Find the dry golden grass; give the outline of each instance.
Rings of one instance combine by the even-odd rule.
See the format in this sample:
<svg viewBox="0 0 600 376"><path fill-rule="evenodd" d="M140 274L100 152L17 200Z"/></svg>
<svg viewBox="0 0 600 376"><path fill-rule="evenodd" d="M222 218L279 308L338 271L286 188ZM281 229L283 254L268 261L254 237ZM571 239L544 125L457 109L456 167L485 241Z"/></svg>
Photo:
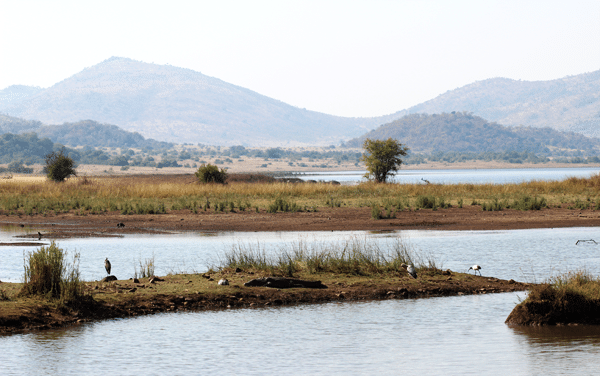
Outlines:
<svg viewBox="0 0 600 376"><path fill-rule="evenodd" d="M117 177L84 177L72 178L63 183L53 183L42 178L22 179L5 179L0 186L0 209L5 214L20 212L35 214L50 210L68 211L73 209L90 211L106 211L121 210L124 204L163 204L168 211L174 206L181 208L201 207L208 199L211 204L220 201L249 204L253 207L265 207L278 198L289 200L301 207L336 206L347 206L394 205L401 201L407 206L413 206L419 196L431 196L456 206L462 202L466 205L506 200L518 200L524 197L543 197L549 205L574 204L579 208L599 203L600 174L587 178L572 178L557 182L532 182L516 184L462 184L452 185L430 184L386 184L366 183L350 186L324 183L304 184L282 183L256 183L234 182L226 185L212 184L199 184L192 178L164 178L155 180L150 177L131 176Z"/></svg>

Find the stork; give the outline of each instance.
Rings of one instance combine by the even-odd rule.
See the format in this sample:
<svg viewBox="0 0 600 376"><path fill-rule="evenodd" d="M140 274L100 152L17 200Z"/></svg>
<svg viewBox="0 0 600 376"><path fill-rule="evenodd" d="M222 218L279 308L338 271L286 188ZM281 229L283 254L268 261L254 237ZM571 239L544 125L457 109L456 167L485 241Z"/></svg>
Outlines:
<svg viewBox="0 0 600 376"><path fill-rule="evenodd" d="M477 271L479 271L481 277L481 272L480 270L482 269L481 266L480 266L476 264L471 267L470 267L468 271L472 269L473 270L474 270L476 276Z"/></svg>
<svg viewBox="0 0 600 376"><path fill-rule="evenodd" d="M408 265L403 263L401 266L402 267L406 269L409 275L416 279L417 278L417 274L415 269L413 265Z"/></svg>

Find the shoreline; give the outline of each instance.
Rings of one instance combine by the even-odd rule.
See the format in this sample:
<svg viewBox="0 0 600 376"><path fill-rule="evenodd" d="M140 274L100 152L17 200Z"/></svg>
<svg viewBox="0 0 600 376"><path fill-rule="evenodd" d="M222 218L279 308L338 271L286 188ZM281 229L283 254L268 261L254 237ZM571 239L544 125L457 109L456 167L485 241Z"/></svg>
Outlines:
<svg viewBox="0 0 600 376"><path fill-rule="evenodd" d="M135 281L131 279L111 282L85 282L86 288L94 299L71 307L60 307L55 303L36 298L0 302L3 308L0 312L0 335L18 334L34 331L80 325L88 322L168 312L196 312L231 309L261 309L276 306L292 306L302 304L321 304L333 302L351 302L393 299L408 299L524 291L530 284L448 271L435 273L426 272L416 280L404 275L390 277L354 278L350 276L312 276L326 278L326 289L250 287L244 286L243 282L258 277L251 272L235 271L213 272L209 277L205 274L178 274L159 278L160 282ZM217 279L226 277L230 282L229 286L217 286ZM1 283L0 287L6 287L7 283ZM16 289L18 284L9 284Z"/></svg>
<svg viewBox="0 0 600 376"><path fill-rule="evenodd" d="M41 231L43 240L61 239L73 237L95 237L118 236L124 234L157 234L182 231L226 232L230 231L249 232L282 231L385 231L408 230L446 230L450 231L469 230L507 230L540 228L593 227L600 226L600 211L590 209L546 208L525 211L514 209L506 209L499 211L483 211L479 205L471 205L460 208L407 210L397 211L395 218L375 220L371 218L371 208L343 207L338 208L320 207L314 212L290 212L268 213L264 211L257 213L251 210L232 212L199 211L196 215L189 210L170 211L166 214L131 214L127 215L113 212L99 214L77 215L72 212L68 213L41 215L16 215L0 217L0 225L18 228L26 226ZM38 232L28 234L24 231L18 238L31 240L38 239ZM121 222L124 227L116 227Z"/></svg>

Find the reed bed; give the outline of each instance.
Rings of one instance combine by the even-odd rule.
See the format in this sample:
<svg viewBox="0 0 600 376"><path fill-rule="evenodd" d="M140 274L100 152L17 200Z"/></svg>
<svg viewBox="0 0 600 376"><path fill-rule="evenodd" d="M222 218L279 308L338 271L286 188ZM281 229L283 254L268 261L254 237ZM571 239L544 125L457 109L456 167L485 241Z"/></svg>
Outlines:
<svg viewBox="0 0 600 376"><path fill-rule="evenodd" d="M392 206L397 210L408 208L426 208L435 209L453 206L494 204L494 208L507 207L527 207L514 202L536 200L543 201L544 206L559 206L564 204L575 209L600 209L600 174L587 178L572 178L557 182L532 182L516 184L459 184L453 185L431 184L389 184L363 183L351 186L335 185L326 183L300 184L277 182L264 183L234 182L225 185L217 184L199 184L193 180L189 181L161 179L156 181L137 177L101 178L74 178L64 183L29 181L6 182L0 185L0 213L5 215L58 213L75 210L83 214L112 211L124 211L128 213L159 214L172 210L205 210L222 202L223 208L243 210L253 207L266 210L278 200L295 204L298 208L337 207L348 206L353 207Z"/></svg>
<svg viewBox="0 0 600 376"><path fill-rule="evenodd" d="M253 245L234 245L231 250L224 253L218 269L234 269L238 268L260 271L274 275L292 276L299 272L309 274L330 273L366 276L380 274L398 274L402 271L401 264L413 264L418 271L426 271L439 270L433 257L416 252L400 238L396 238L391 244L382 245L374 240L355 238L336 243L309 243L302 241L292 243L275 251L268 251L259 244Z"/></svg>
<svg viewBox="0 0 600 376"><path fill-rule="evenodd" d="M24 268L24 283L20 295L24 296L39 295L52 299L56 299L63 303L68 304L76 303L84 296L83 291L83 284L80 278L79 263L79 254L75 254L71 264L66 259L67 253L57 246L54 241L48 246L42 246L38 250L25 253L24 257L25 261Z"/></svg>

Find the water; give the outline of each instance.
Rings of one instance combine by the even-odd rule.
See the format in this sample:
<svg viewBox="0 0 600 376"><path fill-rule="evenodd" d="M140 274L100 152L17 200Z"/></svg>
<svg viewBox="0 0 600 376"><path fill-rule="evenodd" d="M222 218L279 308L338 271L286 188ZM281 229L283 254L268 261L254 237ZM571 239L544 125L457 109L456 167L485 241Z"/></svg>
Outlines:
<svg viewBox="0 0 600 376"><path fill-rule="evenodd" d="M399 170L390 181L408 184L425 184L424 179L434 184L456 184L465 183L478 184L489 183L494 184L519 183L533 181L557 181L572 177L579 177L586 178L600 171L598 167L558 168L512 169L458 169L436 170ZM292 176L305 180L311 180L338 181L344 184L354 184L364 180L365 171L341 171L339 172L329 172L299 173Z"/></svg>
<svg viewBox="0 0 600 376"><path fill-rule="evenodd" d="M85 280L99 280L106 276L104 261L106 257L111 261L113 274L120 279L132 278L141 263L148 259L154 259L156 275L186 272L202 272L219 265L223 256L235 246L250 247L275 255L289 251L301 241L308 247L320 247L339 244L349 241L367 241L378 245L384 251L392 249L397 242L402 242L418 254L431 257L438 262L438 266L465 273L472 264L480 264L484 275L527 282L539 282L553 275L583 268L600 275L600 245L585 243L576 245L577 240L594 239L600 243L600 228L579 228L485 231L441 231L419 230L372 233L364 231L306 232L227 232L213 233L191 232L168 235L127 235L121 238L84 238L59 240L58 245L70 254L79 253L81 277ZM23 253L36 247L4 246L0 249L0 280L8 282L20 282L23 274ZM10 231L0 231L0 242L11 242L17 240L13 237L27 231L20 228L14 228Z"/></svg>
<svg viewBox="0 0 600 376"><path fill-rule="evenodd" d="M1 375L145 374L342 375L452 374L531 375L596 374L600 363L600 328L594 327L524 328L512 329L502 323L518 299L518 293L454 297L380 301L364 303L343 303L191 313L170 313L93 323L70 329L48 331L0 338L0 349L3 358L0 368Z"/></svg>
<svg viewBox="0 0 600 376"><path fill-rule="evenodd" d="M503 322L525 292L470 296L325 304L187 313L171 313L91 323L71 328L0 337L0 375L145 374L245 374L342 375L451 374L534 375L597 374L600 367L600 327L590 326L535 328L510 328ZM201 271L218 264L224 252L237 245L258 247L274 255L301 241L310 246L354 240L376 242L384 250L400 239L418 254L429 254L444 268L462 272L475 263L483 266L483 275L529 282L540 282L553 275L584 268L594 275L600 275L600 245L576 242L583 239L600 240L600 227L495 231L404 231L383 233L355 232L184 233L168 235L129 235L122 238L62 239L58 244L71 254L78 252L81 256L80 269L84 280L97 280L105 276L103 261L107 256L113 264L113 273L123 280L133 276L140 261L154 257L156 274ZM36 248L22 246L0 247L0 281L20 281L23 270L23 252ZM411 170L413 180L422 177L433 182L451 177L460 183L459 172L426 172L434 175L423 175ZM0 242L22 241L14 236L38 229L14 227L0 231ZM571 176L595 173L595 169L562 169ZM492 175L511 176L507 171L489 170Z"/></svg>

